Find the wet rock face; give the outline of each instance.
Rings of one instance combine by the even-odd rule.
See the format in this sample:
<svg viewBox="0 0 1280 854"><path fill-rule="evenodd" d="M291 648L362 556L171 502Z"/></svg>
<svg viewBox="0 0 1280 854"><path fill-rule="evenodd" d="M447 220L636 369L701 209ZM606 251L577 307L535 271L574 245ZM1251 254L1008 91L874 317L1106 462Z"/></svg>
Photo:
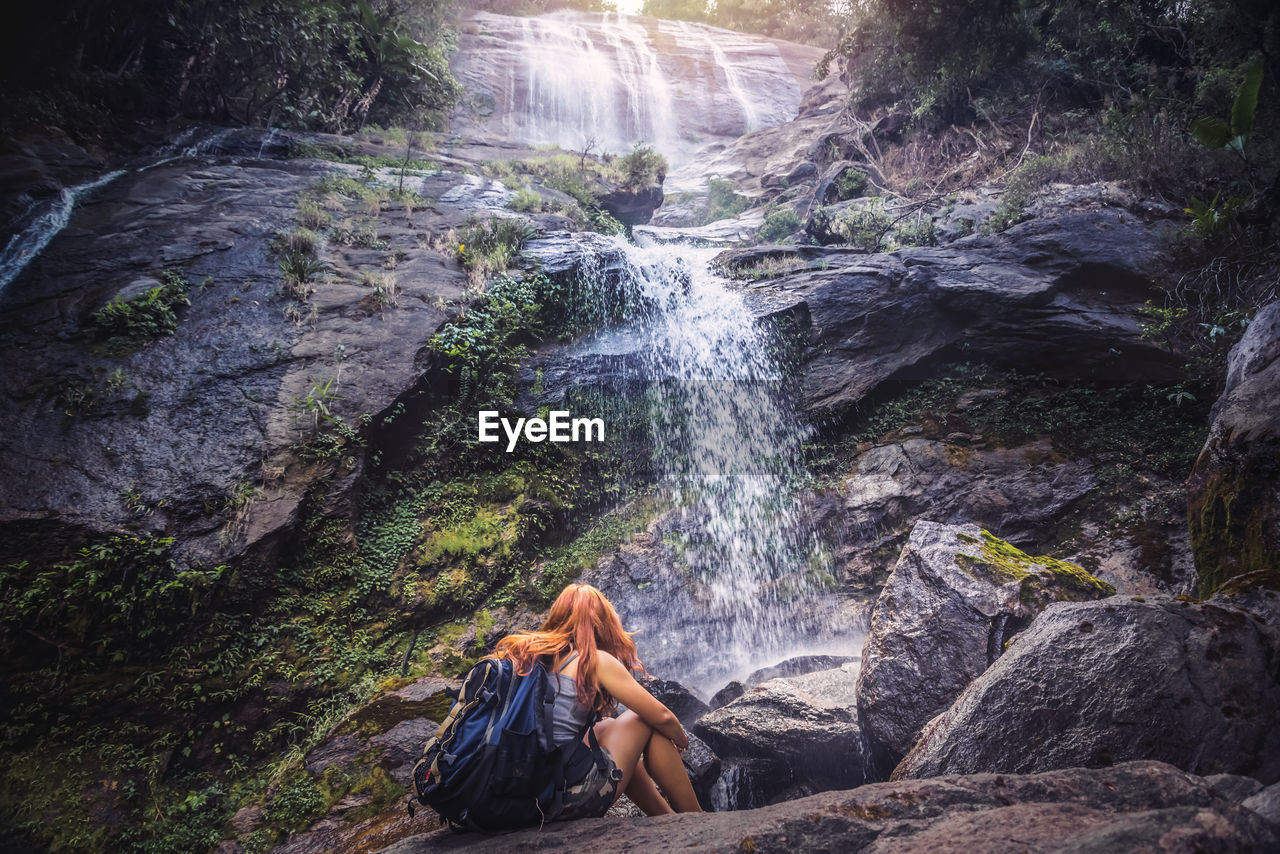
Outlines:
<svg viewBox="0 0 1280 854"><path fill-rule="evenodd" d="M1058 767L1096 767L1139 757L1165 761L1191 772L1243 774L1271 784L1280 779L1280 682L1274 664L1280 654L1280 593L1264 591L1249 600L1218 597L1200 604L1163 597L1142 601L1111 600L1052 605L1015 639L1009 651L962 693L951 707L928 724L917 743L893 773L895 779L981 772L1023 773Z"/></svg>
<svg viewBox="0 0 1280 854"><path fill-rule="evenodd" d="M1207 595L1236 574L1264 571L1280 574L1280 301L1262 308L1229 356L1226 388L1214 407L1210 434L1187 483L1188 516L1202 595Z"/></svg>
<svg viewBox="0 0 1280 854"><path fill-rule="evenodd" d="M846 248L797 250L797 272L748 287L750 291L774 291L805 300L811 320L809 354L806 365L806 393L810 410L817 416L840 415L883 384L948 353L1078 378L1095 373L1111 381L1164 381L1175 375L1171 356L1141 337L1139 310L1153 292L1147 274L1159 253L1167 226L1162 220L1149 224L1121 208L1094 208L1047 214L992 237L969 237L944 247L904 249L894 253L868 256Z"/></svg>
<svg viewBox="0 0 1280 854"><path fill-rule="evenodd" d="M949 706L962 690L1001 656L1007 643L1051 601L1099 598L1115 591L1074 566L1024 554L973 525L951 526L919 521L874 607L857 688L858 713L883 776L911 747L924 724Z"/></svg>
<svg viewBox="0 0 1280 854"><path fill-rule="evenodd" d="M490 839L439 832L417 835L386 849L386 854L422 854L439 851L695 850L708 852L859 851L933 851L961 854L967 852L1156 850L1178 854L1207 851L1265 851L1280 845L1280 830L1258 814L1227 799L1201 779L1158 762L1135 762L1098 770L1076 768L1033 775L992 775L874 784L849 791L831 792L743 812L670 816L658 821L644 818L583 820L556 824Z"/></svg>
<svg viewBox="0 0 1280 854"><path fill-rule="evenodd" d="M487 13L473 14L463 26L452 69L470 96L454 115L454 129L536 145L552 143L577 151L589 142L602 151L623 154L641 140L676 160L688 157L700 145L733 140L744 132L787 122L795 116L807 81L822 50L696 24L612 14L561 12L536 17L517 17Z"/></svg>
<svg viewBox="0 0 1280 854"><path fill-rule="evenodd" d="M701 717L694 730L726 764L716 809L736 809L759 806L780 798L791 798L823 790L858 785L865 781L866 753L855 707L856 663L844 667L769 680L750 689L741 697Z"/></svg>
<svg viewBox="0 0 1280 854"><path fill-rule="evenodd" d="M58 546L77 533L97 537L120 533L176 537L179 563L228 563L247 553L268 554L293 531L302 496L316 472L289 449L309 438L315 422L301 404L317 384L333 381L334 411L349 425L385 410L419 382L425 343L445 318L444 301L461 295L465 277L437 254L419 249L415 239L430 214L383 211L376 224L384 249L325 245L320 254L334 272L320 278L301 315L290 318L278 259L269 249L276 232L293 228L299 192L336 167L316 161L264 159L278 153L261 134L238 131L221 138L214 153L181 157L138 171L131 169L79 200L68 225L0 295L0 353L8 367L0 381L0 399L9 415L0 445L0 524L11 547L27 549L22 533L36 527ZM118 294L126 298L154 286L163 269L181 270L190 283L189 306L179 308L177 331L122 352L105 352L89 333L90 317ZM398 251L396 305L378 309L355 270L377 268ZM332 481L336 497L350 489L362 465L358 454Z"/></svg>
<svg viewBox="0 0 1280 854"><path fill-rule="evenodd" d="M412 786L412 767L421 756L426 740L433 735L452 704L451 691L456 691L460 683L456 680L427 677L382 694L335 726L326 741L306 754L303 761L304 772L332 789L339 797L332 807L305 830L289 835L274 851L280 854L306 854L333 851L372 851L434 824L427 818L410 819L404 804ZM237 836L243 840L264 824L271 813L270 800L266 806L242 809L231 824ZM274 798L280 791L270 790L269 797Z"/></svg>

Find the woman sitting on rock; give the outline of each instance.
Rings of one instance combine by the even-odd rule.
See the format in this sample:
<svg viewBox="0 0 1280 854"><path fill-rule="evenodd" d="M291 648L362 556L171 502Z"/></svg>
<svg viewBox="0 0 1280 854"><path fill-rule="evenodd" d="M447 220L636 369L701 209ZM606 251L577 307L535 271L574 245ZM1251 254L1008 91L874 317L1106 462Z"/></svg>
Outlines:
<svg viewBox="0 0 1280 854"><path fill-rule="evenodd" d="M647 815L701 811L681 757L690 741L676 716L637 682L630 671L640 668L636 647L613 606L597 588L584 584L571 584L557 597L543 626L537 631L510 635L499 642L493 657L512 660L518 672L526 672L539 660L551 675L550 688L556 692L553 725L556 747L577 737L593 717L603 717L593 727L606 768L594 764L582 779L568 781L562 810L550 818L557 820L603 816L622 791ZM608 717L620 702L628 710L616 718Z"/></svg>

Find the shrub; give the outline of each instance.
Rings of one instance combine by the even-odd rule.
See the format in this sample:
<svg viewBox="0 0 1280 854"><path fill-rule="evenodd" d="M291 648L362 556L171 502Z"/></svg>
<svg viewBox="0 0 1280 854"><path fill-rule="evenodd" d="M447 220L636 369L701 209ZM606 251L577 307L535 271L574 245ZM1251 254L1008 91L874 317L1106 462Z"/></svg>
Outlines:
<svg viewBox="0 0 1280 854"><path fill-rule="evenodd" d="M799 217L793 209L783 204L772 208L767 212L757 235L758 239L772 243L779 242L792 235L800 228L801 222Z"/></svg>
<svg viewBox="0 0 1280 854"><path fill-rule="evenodd" d="M540 212L544 203L540 194L526 186L520 188L514 197L507 203L507 207L517 212Z"/></svg>
<svg viewBox="0 0 1280 854"><path fill-rule="evenodd" d="M457 258L462 267L482 273L499 272L512 266L524 244L537 233L535 228L522 220L503 217L493 217L486 223L470 223L459 231L458 240Z"/></svg>
<svg viewBox="0 0 1280 854"><path fill-rule="evenodd" d="M752 205L748 197L738 194L734 183L724 178L713 177L709 180L707 203L701 218L701 225L738 216Z"/></svg>
<svg viewBox="0 0 1280 854"><path fill-rule="evenodd" d="M90 323L98 339L114 339L126 342L141 342L172 334L177 329L177 310L190 304L188 297L189 284L181 271L171 269L160 272L161 283L128 300L118 295L104 307L91 315Z"/></svg>
<svg viewBox="0 0 1280 854"><path fill-rule="evenodd" d="M637 144L631 153L618 159L614 165L623 173L625 187L633 189L642 189L661 184L665 178L668 167L667 159L650 146Z"/></svg>
<svg viewBox="0 0 1280 854"><path fill-rule="evenodd" d="M843 171L839 176L836 187L837 191L837 200L842 201L860 197L866 194L868 183L868 175L860 169L850 168Z"/></svg>
<svg viewBox="0 0 1280 854"><path fill-rule="evenodd" d="M868 252L878 252L884 248L885 238L893 228L893 220L878 202L865 206L851 207L839 215L835 223L836 231L845 238L845 242Z"/></svg>

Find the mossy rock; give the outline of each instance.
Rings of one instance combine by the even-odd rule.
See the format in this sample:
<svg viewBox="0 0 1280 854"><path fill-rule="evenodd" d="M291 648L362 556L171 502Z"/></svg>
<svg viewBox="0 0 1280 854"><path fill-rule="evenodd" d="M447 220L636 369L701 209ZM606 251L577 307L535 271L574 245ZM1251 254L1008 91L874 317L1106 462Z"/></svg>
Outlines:
<svg viewBox="0 0 1280 854"><path fill-rule="evenodd" d="M973 577L999 585L1015 582L1020 584L1020 601L1038 612L1051 601L1089 601L1114 595L1116 591L1112 585L1095 577L1079 566L1046 556L1031 556L982 529L978 537L963 533L957 535L959 540L977 550L977 555L961 552L956 553L957 565Z"/></svg>
<svg viewBox="0 0 1280 854"><path fill-rule="evenodd" d="M453 698L447 691L457 687L456 681L435 677L416 680L378 697L354 712L334 729L334 735L353 735L366 740L389 730L403 721L413 718L425 718L438 722L443 720L452 705Z"/></svg>
<svg viewBox="0 0 1280 854"><path fill-rule="evenodd" d="M1199 593L1205 598L1235 577L1259 573L1280 573L1280 555L1272 546L1271 539L1280 511L1280 494L1275 487L1280 478L1280 442L1271 442L1269 448L1258 447L1245 449L1212 447L1203 452L1188 483L1188 519L1192 548L1200 580Z"/></svg>

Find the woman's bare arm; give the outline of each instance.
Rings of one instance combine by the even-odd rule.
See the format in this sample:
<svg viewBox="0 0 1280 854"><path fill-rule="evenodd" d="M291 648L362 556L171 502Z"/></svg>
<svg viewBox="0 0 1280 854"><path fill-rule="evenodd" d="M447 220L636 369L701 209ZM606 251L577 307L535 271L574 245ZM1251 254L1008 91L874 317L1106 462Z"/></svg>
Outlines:
<svg viewBox="0 0 1280 854"><path fill-rule="evenodd" d="M636 713L641 719L659 733L669 739L682 751L688 747L688 737L676 716L637 682L630 672L615 656L599 650L596 667L597 683L620 703Z"/></svg>

